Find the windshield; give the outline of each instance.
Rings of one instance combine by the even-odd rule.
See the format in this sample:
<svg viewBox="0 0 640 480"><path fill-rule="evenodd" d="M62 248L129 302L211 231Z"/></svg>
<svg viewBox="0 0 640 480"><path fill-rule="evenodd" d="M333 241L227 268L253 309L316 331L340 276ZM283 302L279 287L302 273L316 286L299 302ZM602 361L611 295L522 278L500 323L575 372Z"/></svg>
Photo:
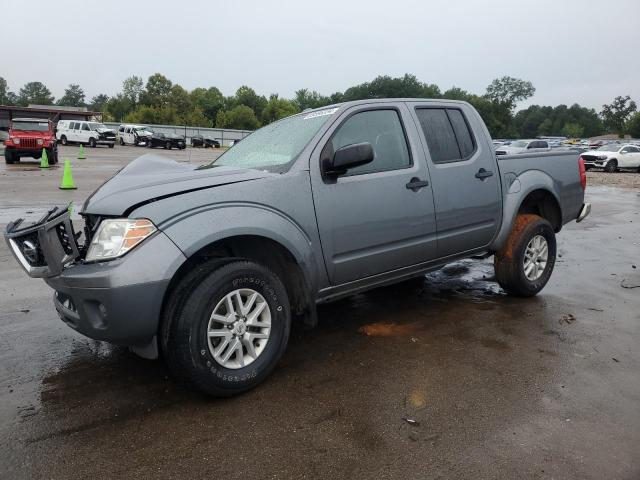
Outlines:
<svg viewBox="0 0 640 480"><path fill-rule="evenodd" d="M91 129L93 130L102 129L107 129L107 128L104 124L95 122L90 122L89 124Z"/></svg>
<svg viewBox="0 0 640 480"><path fill-rule="evenodd" d="M600 146L597 150L600 151L606 151L613 152L618 151L618 150L620 147L620 145L618 144L608 144Z"/></svg>
<svg viewBox="0 0 640 480"><path fill-rule="evenodd" d="M18 121L12 121L12 129L15 130L30 131L49 132L49 126L48 122L40 122L32 121L34 122Z"/></svg>
<svg viewBox="0 0 640 480"><path fill-rule="evenodd" d="M270 124L254 132L235 145L213 162L211 166L223 165L244 168L263 168L281 166L287 164L296 158L311 139L332 114L336 112L338 108L331 108L318 111L292 116Z"/></svg>
<svg viewBox="0 0 640 480"><path fill-rule="evenodd" d="M509 145L512 147L521 148L525 148L528 146L529 142L524 140L520 140L518 141L513 142Z"/></svg>

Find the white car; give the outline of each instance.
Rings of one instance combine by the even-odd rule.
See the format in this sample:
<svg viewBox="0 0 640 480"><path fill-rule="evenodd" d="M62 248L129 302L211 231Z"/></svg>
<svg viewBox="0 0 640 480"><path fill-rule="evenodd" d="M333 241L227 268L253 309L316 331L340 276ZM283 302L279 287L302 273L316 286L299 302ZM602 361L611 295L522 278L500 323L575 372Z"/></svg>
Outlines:
<svg viewBox="0 0 640 480"><path fill-rule="evenodd" d="M136 146L143 145L147 145L152 137L153 133L149 128L139 125L124 124L119 126L118 134L119 140L121 145L132 145Z"/></svg>
<svg viewBox="0 0 640 480"><path fill-rule="evenodd" d="M92 147L99 145L106 145L113 149L115 142L115 131L98 122L83 121L77 120L60 120L57 125L56 130L56 138L62 145L66 145L70 143L86 144Z"/></svg>
<svg viewBox="0 0 640 480"><path fill-rule="evenodd" d="M585 168L603 168L607 172L614 172L620 169L633 169L640 172L640 147L629 144L605 144L595 150L584 152L581 156L585 163Z"/></svg>
<svg viewBox="0 0 640 480"><path fill-rule="evenodd" d="M551 150L547 141L545 140L518 140L512 142L508 145L503 145L496 150L496 155L507 155L527 153L537 153Z"/></svg>

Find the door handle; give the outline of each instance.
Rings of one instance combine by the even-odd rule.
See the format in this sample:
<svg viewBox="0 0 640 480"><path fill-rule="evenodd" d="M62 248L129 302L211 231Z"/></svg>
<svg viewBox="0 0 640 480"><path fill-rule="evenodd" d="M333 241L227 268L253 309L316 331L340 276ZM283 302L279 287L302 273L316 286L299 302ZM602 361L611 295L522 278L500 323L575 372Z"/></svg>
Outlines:
<svg viewBox="0 0 640 480"><path fill-rule="evenodd" d="M406 188L416 192L422 188L423 188L429 185L429 182L425 180L421 180L417 177L414 177L406 184Z"/></svg>
<svg viewBox="0 0 640 480"><path fill-rule="evenodd" d="M490 177L494 174L493 173L492 171L485 170L484 168L480 168L478 172L475 175L476 178L483 180L486 178Z"/></svg>

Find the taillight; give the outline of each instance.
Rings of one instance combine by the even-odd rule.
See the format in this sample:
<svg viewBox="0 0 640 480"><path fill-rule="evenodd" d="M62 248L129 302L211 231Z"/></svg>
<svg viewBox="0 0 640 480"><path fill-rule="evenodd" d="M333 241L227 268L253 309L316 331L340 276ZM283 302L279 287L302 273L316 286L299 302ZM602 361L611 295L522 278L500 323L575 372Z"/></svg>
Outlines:
<svg viewBox="0 0 640 480"><path fill-rule="evenodd" d="M586 189L586 185L587 181L585 163L584 159L580 156L578 160L579 168L580 182L583 189L583 190Z"/></svg>

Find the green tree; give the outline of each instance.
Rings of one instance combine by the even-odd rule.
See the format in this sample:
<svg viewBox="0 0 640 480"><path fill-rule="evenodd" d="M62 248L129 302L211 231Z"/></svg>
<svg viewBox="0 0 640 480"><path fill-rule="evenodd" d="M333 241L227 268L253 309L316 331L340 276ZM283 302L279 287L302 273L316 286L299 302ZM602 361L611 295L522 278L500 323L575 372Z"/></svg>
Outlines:
<svg viewBox="0 0 640 480"><path fill-rule="evenodd" d="M582 125L575 123L571 123L567 122L564 126L561 131L562 135L571 138L581 138L584 133L584 128Z"/></svg>
<svg viewBox="0 0 640 480"><path fill-rule="evenodd" d="M227 128L247 130L253 130L259 127L260 124L254 112L250 107L243 105L239 105L228 111L220 110L217 115L216 122L216 127L221 128Z"/></svg>
<svg viewBox="0 0 640 480"><path fill-rule="evenodd" d="M196 88L190 92L191 104L196 108L201 109L205 116L213 123L215 122L218 111L223 108L225 98L218 88L214 87L207 88L209 89L201 88Z"/></svg>
<svg viewBox="0 0 640 480"><path fill-rule="evenodd" d="M144 91L144 86L143 79L140 77L134 75L129 77L123 81L122 89L122 93L123 97L127 99L132 105L137 105L139 102Z"/></svg>
<svg viewBox="0 0 640 480"><path fill-rule="evenodd" d="M378 76L373 81L360 84L346 90L342 96L343 101L347 101L374 98L439 98L441 94L439 87L433 84L426 84L419 81L415 75L406 74L402 77Z"/></svg>
<svg viewBox="0 0 640 480"><path fill-rule="evenodd" d="M633 138L640 139L640 112L635 112L627 122L626 130Z"/></svg>
<svg viewBox="0 0 640 480"><path fill-rule="evenodd" d="M535 93L535 89L531 82L507 76L493 80L486 90L486 96L495 103L501 104L507 107L511 112L515 107L516 103L531 97Z"/></svg>
<svg viewBox="0 0 640 480"><path fill-rule="evenodd" d="M4 78L0 77L0 105L15 105L17 102L17 97L15 93L9 91L7 82Z"/></svg>
<svg viewBox="0 0 640 480"><path fill-rule="evenodd" d="M192 110L191 99L189 93L181 86L175 83L171 88L168 101L177 111L178 115L183 116Z"/></svg>
<svg viewBox="0 0 640 480"><path fill-rule="evenodd" d="M182 123L188 126L203 127L212 127L213 124L209 118L204 114L203 110L198 107L194 107L191 111L184 115L182 119Z"/></svg>
<svg viewBox="0 0 640 480"><path fill-rule="evenodd" d="M603 120L605 125L611 132L616 133L622 138L624 136L625 124L630 117L637 109L636 103L628 96L617 96L611 104L603 105L603 108L600 114Z"/></svg>
<svg viewBox="0 0 640 480"><path fill-rule="evenodd" d="M247 86L242 86L237 89L234 99L230 99L233 106L244 105L252 109L256 117L260 115L266 106L267 102L266 97L257 95L253 89Z"/></svg>
<svg viewBox="0 0 640 480"><path fill-rule="evenodd" d="M263 126L264 125L288 116L296 114L300 111L296 102L291 100L280 99L277 94L272 94L263 111L261 117Z"/></svg>
<svg viewBox="0 0 640 480"><path fill-rule="evenodd" d="M132 111L134 106L129 99L125 97L122 93L120 93L113 97L112 97L106 102L105 107L106 112L116 121L123 121L126 115Z"/></svg>
<svg viewBox="0 0 640 480"><path fill-rule="evenodd" d="M330 98L323 96L314 90L315 91L310 91L307 89L301 89L295 92L295 96L293 101L295 102L299 111L311 108L312 109L331 104L332 102Z"/></svg>
<svg viewBox="0 0 640 480"><path fill-rule="evenodd" d="M547 118L539 125L537 134L540 136L545 136L552 135L553 131L553 121L551 118Z"/></svg>
<svg viewBox="0 0 640 480"><path fill-rule="evenodd" d="M90 102L89 107L92 111L101 111L105 110L106 105L110 98L105 94L98 94L92 98Z"/></svg>
<svg viewBox="0 0 640 480"><path fill-rule="evenodd" d="M41 82L28 82L20 89L18 99L20 105L27 106L30 104L45 105L54 105L54 98L49 89Z"/></svg>
<svg viewBox="0 0 640 480"><path fill-rule="evenodd" d="M173 85L171 81L160 73L155 73L148 78L145 90L141 95L141 103L148 106L163 106L169 103L171 93L171 89Z"/></svg>
<svg viewBox="0 0 640 480"><path fill-rule="evenodd" d="M58 100L57 104L63 106L81 107L85 106L85 94L83 89L77 84L70 84L68 88L66 88L63 96Z"/></svg>

